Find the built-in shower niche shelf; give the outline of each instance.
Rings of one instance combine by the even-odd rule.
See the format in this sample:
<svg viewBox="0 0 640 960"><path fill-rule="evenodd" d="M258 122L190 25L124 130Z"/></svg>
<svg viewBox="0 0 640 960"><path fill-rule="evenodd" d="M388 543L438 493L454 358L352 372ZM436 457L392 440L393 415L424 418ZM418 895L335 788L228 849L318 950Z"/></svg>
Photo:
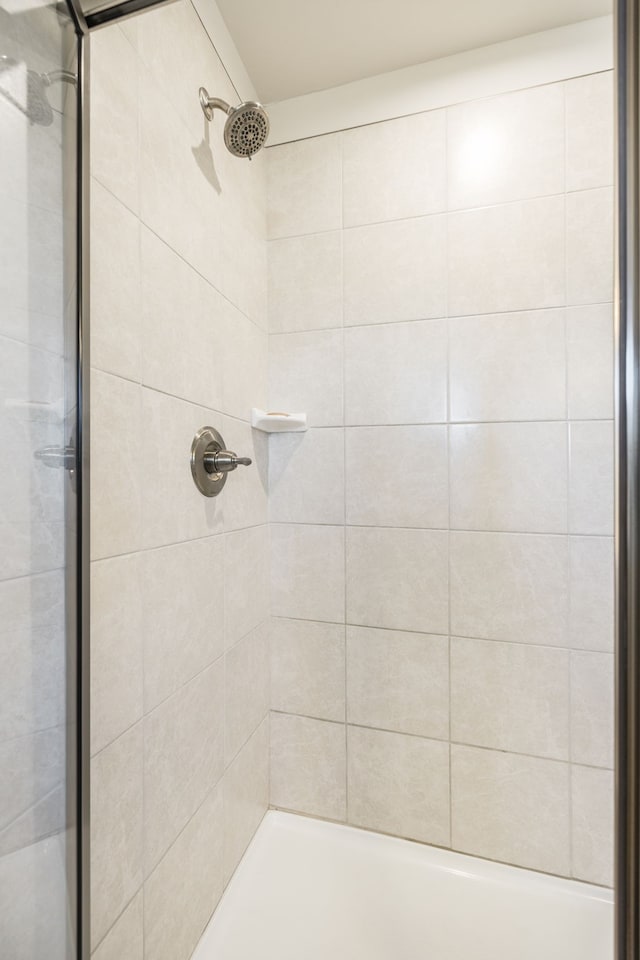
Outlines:
<svg viewBox="0 0 640 960"><path fill-rule="evenodd" d="M307 429L307 419L305 413L267 412L256 408L252 408L251 413L251 424L253 428L268 433L297 432L305 432Z"/></svg>

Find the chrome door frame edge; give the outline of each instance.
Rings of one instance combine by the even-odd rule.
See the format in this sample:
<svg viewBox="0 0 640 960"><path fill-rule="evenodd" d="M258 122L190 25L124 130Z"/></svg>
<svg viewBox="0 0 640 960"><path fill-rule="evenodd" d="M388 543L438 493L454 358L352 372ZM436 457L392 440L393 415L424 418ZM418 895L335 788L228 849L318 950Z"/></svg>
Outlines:
<svg viewBox="0 0 640 960"><path fill-rule="evenodd" d="M640 633L640 428L639 389L640 380L639 241L640 222L639 77L640 48L639 0L616 0L615 13L616 41L616 134L617 156L616 199L616 488L616 705L615 952L616 960L640 960L639 900L640 832Z"/></svg>

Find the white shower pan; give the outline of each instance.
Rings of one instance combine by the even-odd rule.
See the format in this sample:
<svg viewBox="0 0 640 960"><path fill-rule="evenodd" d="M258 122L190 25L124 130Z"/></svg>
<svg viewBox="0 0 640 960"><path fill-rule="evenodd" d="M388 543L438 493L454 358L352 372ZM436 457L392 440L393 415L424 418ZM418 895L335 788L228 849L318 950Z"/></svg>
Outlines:
<svg viewBox="0 0 640 960"><path fill-rule="evenodd" d="M195 952L194 960L441 960L612 960L613 903L611 891L348 827L272 811L264 819L224 895Z"/></svg>

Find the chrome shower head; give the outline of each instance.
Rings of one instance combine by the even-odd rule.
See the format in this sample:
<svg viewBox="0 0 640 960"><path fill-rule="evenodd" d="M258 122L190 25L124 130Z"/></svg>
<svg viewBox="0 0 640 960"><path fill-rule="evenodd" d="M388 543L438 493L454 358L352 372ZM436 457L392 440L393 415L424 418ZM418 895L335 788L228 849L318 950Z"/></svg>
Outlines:
<svg viewBox="0 0 640 960"><path fill-rule="evenodd" d="M201 87L199 91L200 102L204 113L208 120L213 120L213 109L222 109L227 115L224 131L224 140L228 150L235 156L250 158L262 148L269 134L269 118L264 108L259 102L249 101L243 102L234 108L223 100L209 96L205 88Z"/></svg>

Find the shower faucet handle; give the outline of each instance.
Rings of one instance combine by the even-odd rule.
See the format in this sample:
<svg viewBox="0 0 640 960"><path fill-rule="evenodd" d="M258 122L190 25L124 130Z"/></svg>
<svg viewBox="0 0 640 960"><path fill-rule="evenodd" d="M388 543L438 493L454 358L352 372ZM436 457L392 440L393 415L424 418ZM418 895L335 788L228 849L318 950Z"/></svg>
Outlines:
<svg viewBox="0 0 640 960"><path fill-rule="evenodd" d="M205 469L209 474L218 473L227 473L233 471L240 465L247 466L251 465L252 461L250 458L242 457L238 457L235 452L227 450L218 450L204 453L204 463Z"/></svg>

